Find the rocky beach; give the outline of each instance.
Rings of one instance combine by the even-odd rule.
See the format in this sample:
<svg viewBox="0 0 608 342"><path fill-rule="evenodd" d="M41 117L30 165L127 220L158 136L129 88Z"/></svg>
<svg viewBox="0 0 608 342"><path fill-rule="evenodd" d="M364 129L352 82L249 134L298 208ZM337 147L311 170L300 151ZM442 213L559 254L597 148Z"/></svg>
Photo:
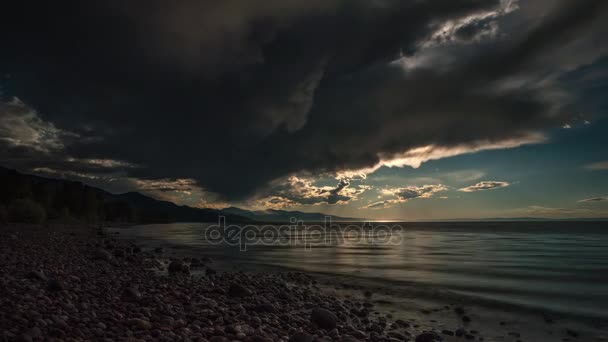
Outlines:
<svg viewBox="0 0 608 342"><path fill-rule="evenodd" d="M401 318L377 307L370 298L374 293L363 289L358 296L342 295L325 291L312 275L296 272L249 272L217 270L210 258L166 257L162 248L140 247L136 241L121 239L92 227L60 226L3 226L0 230L0 340L5 341L157 341L404 341L427 342L433 341L494 340L483 336L485 332L466 327L472 316L463 307L446 305L422 313L438 312L457 317L459 323L449 327L431 318L423 325L414 318ZM520 332L505 330L503 341L525 341ZM555 339L578 341L578 332L569 329ZM496 322L496 330L506 322Z"/></svg>

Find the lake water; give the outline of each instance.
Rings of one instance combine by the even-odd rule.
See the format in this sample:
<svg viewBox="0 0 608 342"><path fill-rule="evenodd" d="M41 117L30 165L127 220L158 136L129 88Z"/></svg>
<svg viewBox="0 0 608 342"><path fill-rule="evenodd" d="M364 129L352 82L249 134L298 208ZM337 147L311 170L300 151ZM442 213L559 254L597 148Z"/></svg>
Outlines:
<svg viewBox="0 0 608 342"><path fill-rule="evenodd" d="M335 233L341 229L326 230L315 229L302 231L285 229L279 231L274 227L251 229L246 238L247 245L233 245L235 239L220 243L209 240L209 225L200 223L182 223L138 226L120 229L121 235L155 246L170 247L192 256L209 256L219 261L245 268L284 268L337 276L360 283L367 283L393 291L454 300L460 297L497 306L502 305L604 320L608 318L608 222L451 222L447 223L387 223L389 227L399 226L400 230L393 230L390 242L381 234L361 238L377 228L351 229L344 237Z"/></svg>

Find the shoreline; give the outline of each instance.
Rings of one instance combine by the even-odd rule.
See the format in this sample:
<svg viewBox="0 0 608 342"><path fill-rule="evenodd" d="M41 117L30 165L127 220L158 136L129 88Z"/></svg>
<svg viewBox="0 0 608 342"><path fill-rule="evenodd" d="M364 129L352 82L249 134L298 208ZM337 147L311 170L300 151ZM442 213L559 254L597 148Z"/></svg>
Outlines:
<svg viewBox="0 0 608 342"><path fill-rule="evenodd" d="M470 340L539 341L509 322L493 322L467 303L430 303L428 308L420 309L411 301L401 302L410 310L401 310L382 294L363 287L344 288L344 280L301 272L264 272L220 271L211 263L193 260L178 253L170 258L162 258L152 249L142 248L138 242L111 234L99 235L97 228L77 226L14 226L0 226L1 265L2 279L0 287L7 295L0 298L1 308L15 307L15 311L0 314L0 338L7 341L68 340L119 340L268 341L365 341L431 341L435 340L454 341ZM555 323L549 325L560 335L548 334L547 340L589 341L594 337ZM497 330L502 330L503 340L494 335Z"/></svg>

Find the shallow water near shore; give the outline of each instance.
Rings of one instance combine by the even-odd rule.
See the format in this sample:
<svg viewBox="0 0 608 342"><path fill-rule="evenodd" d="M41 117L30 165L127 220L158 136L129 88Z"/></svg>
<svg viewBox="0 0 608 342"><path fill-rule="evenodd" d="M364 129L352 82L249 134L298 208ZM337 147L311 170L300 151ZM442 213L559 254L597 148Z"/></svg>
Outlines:
<svg viewBox="0 0 608 342"><path fill-rule="evenodd" d="M339 290L342 294L362 288L374 289L373 298L388 310L399 311L401 307L440 306L445 303L491 308L492 315L515 310L585 321L596 333L606 331L608 316L608 233L606 222L454 222L450 223L389 223L388 227L399 226L400 231L393 231L397 239L389 242L382 238L362 239L351 232L348 236L327 236L332 230L305 232L307 244L294 231L284 230L277 234L273 244L250 235L246 245L213 242L204 236L210 224L194 223L156 224L109 230L120 232L120 236L135 239L150 246L162 246L181 255L208 256L217 261L217 267L236 268L248 270L291 269L323 275L325 287ZM273 227L263 227L255 231L260 237ZM417 298L418 305L410 305L410 298ZM532 324L541 325L545 323L540 319ZM424 300L428 300L428 304L419 304ZM445 315L444 320L449 320L451 316Z"/></svg>

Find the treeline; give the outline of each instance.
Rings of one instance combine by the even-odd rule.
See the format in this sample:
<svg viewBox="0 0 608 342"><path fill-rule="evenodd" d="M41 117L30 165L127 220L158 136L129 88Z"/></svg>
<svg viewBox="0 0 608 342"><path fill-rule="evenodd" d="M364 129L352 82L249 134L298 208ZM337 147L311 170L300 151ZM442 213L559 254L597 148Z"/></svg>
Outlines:
<svg viewBox="0 0 608 342"><path fill-rule="evenodd" d="M137 193L114 195L100 189L88 186L79 182L44 178L20 173L16 171L0 167L0 222L48 223L101 223L105 222L120 223L156 223L182 221L216 221L219 212L208 209L201 209L179 206L169 202L159 201ZM242 218L233 217L233 220L242 221Z"/></svg>
<svg viewBox="0 0 608 342"><path fill-rule="evenodd" d="M76 182L49 179L22 174L14 170L2 169L0 176L0 220L4 222L22 222L29 223L60 222L64 223L81 222L94 223L108 221L114 221L131 222L137 219L136 211L127 202L106 202L104 191Z"/></svg>

